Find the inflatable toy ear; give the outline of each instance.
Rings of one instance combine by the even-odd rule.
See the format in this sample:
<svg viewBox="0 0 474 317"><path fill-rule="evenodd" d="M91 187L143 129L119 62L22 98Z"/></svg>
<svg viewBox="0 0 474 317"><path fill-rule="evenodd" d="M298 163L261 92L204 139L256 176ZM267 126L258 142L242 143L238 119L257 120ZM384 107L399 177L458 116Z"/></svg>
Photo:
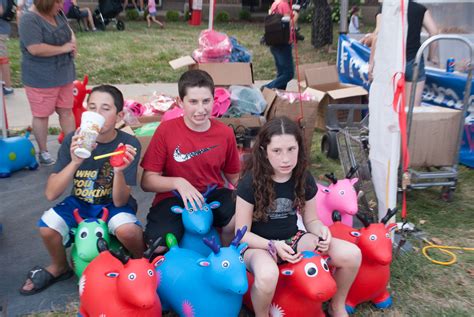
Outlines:
<svg viewBox="0 0 474 317"><path fill-rule="evenodd" d="M205 259L201 259L203 258L199 259L198 258L197 263L198 265L203 267L207 267L210 266L211 263Z"/></svg>
<svg viewBox="0 0 474 317"><path fill-rule="evenodd" d="M293 275L294 271L289 269L284 269L286 270L282 270L281 273L282 275L289 276Z"/></svg>
<svg viewBox="0 0 474 317"><path fill-rule="evenodd" d="M318 191L322 191L321 192L326 194L330 192L329 188L323 185L317 183L317 185Z"/></svg>
<svg viewBox="0 0 474 317"><path fill-rule="evenodd" d="M187 209L182 208L179 206L172 206L171 209L171 211L177 214L181 214Z"/></svg>
<svg viewBox="0 0 474 317"><path fill-rule="evenodd" d="M157 257L151 262L154 267L158 267L160 265L165 261L165 257L163 256L159 256Z"/></svg>
<svg viewBox="0 0 474 317"><path fill-rule="evenodd" d="M361 236L360 232L358 231L352 231L351 230L350 235L357 238Z"/></svg>
<svg viewBox="0 0 474 317"><path fill-rule="evenodd" d="M241 255L248 247L248 244L246 243L242 243L238 246L238 250Z"/></svg>
<svg viewBox="0 0 474 317"><path fill-rule="evenodd" d="M214 201L208 204L211 209L215 209L220 207L221 204L217 201Z"/></svg>
<svg viewBox="0 0 474 317"><path fill-rule="evenodd" d="M396 223L392 223L392 224L387 225L387 228L388 232L391 232L395 230L396 228L397 230L397 225Z"/></svg>
<svg viewBox="0 0 474 317"><path fill-rule="evenodd" d="M353 185L358 182L358 178L352 178L351 180L350 178L350 183Z"/></svg>
<svg viewBox="0 0 474 317"><path fill-rule="evenodd" d="M123 151L123 153L112 156L111 156L109 160L112 167L119 167L124 165L125 164L124 160L126 149L126 145L123 145L118 147L112 152Z"/></svg>

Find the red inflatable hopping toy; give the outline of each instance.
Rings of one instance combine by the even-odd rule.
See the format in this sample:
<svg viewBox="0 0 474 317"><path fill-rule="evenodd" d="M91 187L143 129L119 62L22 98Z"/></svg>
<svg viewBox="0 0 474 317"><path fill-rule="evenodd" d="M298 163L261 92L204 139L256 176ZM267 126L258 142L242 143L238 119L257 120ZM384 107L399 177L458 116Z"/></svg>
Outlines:
<svg viewBox="0 0 474 317"><path fill-rule="evenodd" d="M390 279L390 265L392 261L392 241L389 233L398 226L394 223L386 225L389 219L395 215L397 209L389 210L385 217L378 223L369 224L366 220L358 215L356 216L363 222L364 227L358 230L347 226L341 223L329 226L332 236L352 242L355 237L356 241L355 244L360 248L362 255L362 262L357 275L349 291L346 301L346 309L348 313L353 314L358 304L370 301L378 308L382 309L389 308L392 304L392 298L387 289L387 286ZM347 239L348 232L350 232L351 238Z"/></svg>
<svg viewBox="0 0 474 317"><path fill-rule="evenodd" d="M108 251L105 240L99 238L98 245L100 253L86 268L79 282L80 305L79 310L80 316L120 316L151 317L162 316L162 310L161 303L156 291L159 281L154 267L163 260L162 256L155 258L151 263L147 258L157 246L160 238L145 253L145 258L131 259L122 253L118 254Z"/></svg>
<svg viewBox="0 0 474 317"><path fill-rule="evenodd" d="M324 317L325 315L321 307L322 303L330 299L337 292L336 284L329 270L329 268L324 258L318 253L310 251L302 251L303 259L296 264L288 263L279 264L279 270L280 274L270 310L270 315L274 317L280 316L291 317L311 316L312 317ZM251 287L254 282L254 278L252 274L247 272L249 284L249 289L244 297L244 304L253 311L250 294Z"/></svg>
<svg viewBox="0 0 474 317"><path fill-rule="evenodd" d="M88 76L85 74L83 82L76 80L73 83L74 86L73 91L74 100L73 107L72 111L75 119L75 123L76 129L80 126L82 113L86 110L83 105L86 95L90 93L91 89L86 88L88 81ZM61 144L64 138L64 134L62 131L58 137L58 142Z"/></svg>

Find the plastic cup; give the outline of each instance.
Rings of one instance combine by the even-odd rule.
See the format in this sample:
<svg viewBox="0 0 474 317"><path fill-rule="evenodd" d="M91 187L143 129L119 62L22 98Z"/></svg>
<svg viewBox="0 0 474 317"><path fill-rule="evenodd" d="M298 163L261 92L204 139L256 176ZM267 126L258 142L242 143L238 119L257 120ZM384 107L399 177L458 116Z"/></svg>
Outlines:
<svg viewBox="0 0 474 317"><path fill-rule="evenodd" d="M98 113L89 111L86 111L82 113L80 129L79 134L82 138L77 149L75 149L74 154L79 157L85 159L89 158L93 149L100 131L104 124L105 118Z"/></svg>

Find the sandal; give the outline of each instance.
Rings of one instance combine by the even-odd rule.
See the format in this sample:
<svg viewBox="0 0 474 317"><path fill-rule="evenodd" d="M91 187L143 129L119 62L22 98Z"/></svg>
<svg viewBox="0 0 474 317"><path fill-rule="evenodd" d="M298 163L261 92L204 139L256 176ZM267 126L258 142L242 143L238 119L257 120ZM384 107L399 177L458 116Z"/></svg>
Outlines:
<svg viewBox="0 0 474 317"><path fill-rule="evenodd" d="M34 266L28 273L27 278L31 280L33 287L31 290L24 290L23 288L25 284L19 289L20 294L25 295L32 295L40 292L57 282L69 279L75 274L70 268L64 273L56 277L55 277L48 271L44 268L39 266Z"/></svg>

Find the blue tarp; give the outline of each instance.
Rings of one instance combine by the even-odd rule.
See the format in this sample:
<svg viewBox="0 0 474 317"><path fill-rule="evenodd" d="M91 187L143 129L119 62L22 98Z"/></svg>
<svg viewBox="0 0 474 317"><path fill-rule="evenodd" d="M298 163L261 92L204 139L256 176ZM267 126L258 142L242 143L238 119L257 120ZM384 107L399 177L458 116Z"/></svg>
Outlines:
<svg viewBox="0 0 474 317"><path fill-rule="evenodd" d="M467 74L457 73L448 73L443 70L426 67L426 74L427 78L423 94L423 102L432 105L458 109L462 109L463 103L464 91L467 78ZM337 64L340 81L343 83L349 83L362 86L368 90L370 89L370 84L368 80L368 64L370 53L370 49L345 35L340 35L337 58ZM464 132L461 146L460 157L460 162L474 169L474 79L470 93L468 113L465 119Z"/></svg>

